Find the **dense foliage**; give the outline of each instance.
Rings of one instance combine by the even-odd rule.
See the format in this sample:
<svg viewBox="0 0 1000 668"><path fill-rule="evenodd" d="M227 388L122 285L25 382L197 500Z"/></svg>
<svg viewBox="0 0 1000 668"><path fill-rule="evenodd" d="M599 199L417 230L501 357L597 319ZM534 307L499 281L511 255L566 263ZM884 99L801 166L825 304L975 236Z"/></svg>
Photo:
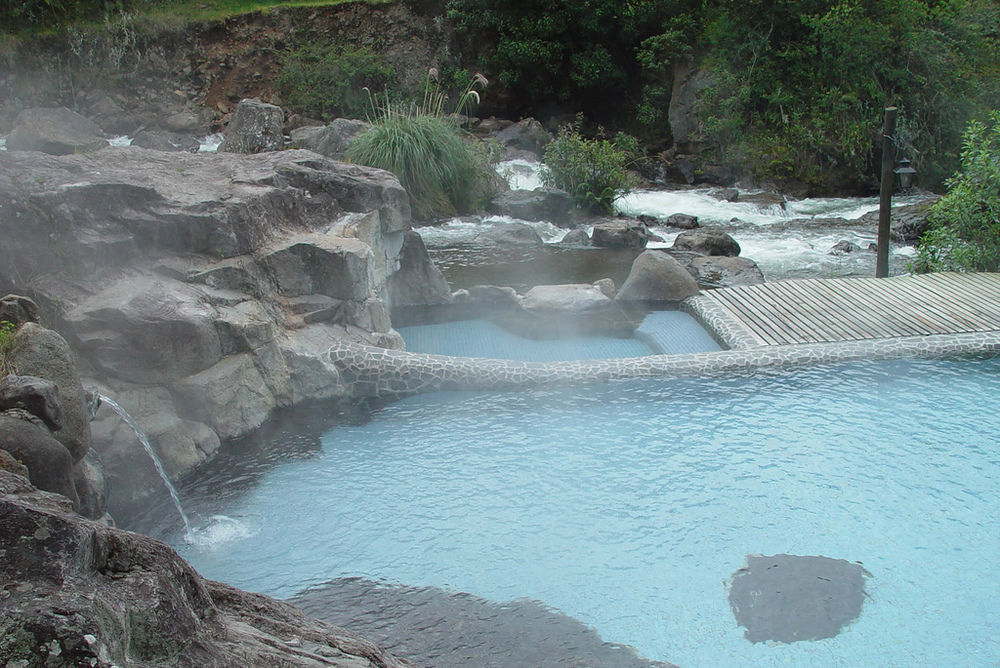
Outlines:
<svg viewBox="0 0 1000 668"><path fill-rule="evenodd" d="M489 197L489 184L492 171L485 151L468 139L452 117L445 113L444 105L446 97L436 84L429 82L421 105L393 104L387 95L380 105L372 100L374 116L371 128L354 139L348 149L347 158L353 162L392 171L409 194L414 216L425 219L471 212ZM456 103L453 112L461 112L480 99L474 87L486 82L479 74L467 87Z"/></svg>
<svg viewBox="0 0 1000 668"><path fill-rule="evenodd" d="M639 0L530 0L502 4L486 0L449 0L449 16L477 50L481 63L508 89L513 114L584 113L596 120L638 130L648 139L669 138L664 111L669 99L673 63L692 55L708 70L712 83L700 100L699 115L711 140L712 157L730 162L756 177L796 178L821 187L873 184L877 174L875 149L884 106L900 107L899 140L920 171L924 185L934 185L955 169L962 127L975 114L996 107L1000 90L1000 7L994 0L704 0L698 2Z"/></svg>
<svg viewBox="0 0 1000 668"><path fill-rule="evenodd" d="M544 157L545 168L543 179L546 184L567 191L572 195L577 206L584 210L610 212L615 199L632 191L633 182L627 168L630 157L629 153L622 145L625 140L614 142L603 138L587 139L580 135L581 118L575 124L563 126L555 139L546 146Z"/></svg>
<svg viewBox="0 0 1000 668"><path fill-rule="evenodd" d="M1000 111L992 111L988 124L975 120L970 123L965 133L961 161L961 171L947 182L948 193L933 206L929 220L931 227L921 240L918 257L913 268L918 272L937 271L1000 271Z"/></svg>
<svg viewBox="0 0 1000 668"><path fill-rule="evenodd" d="M288 51L281 55L281 70L275 82L278 91L287 105L296 111L317 119L330 120L340 117L358 118L363 116L369 99L363 89L381 90L395 84L396 72L379 55L366 48L353 48L332 44L310 43Z"/></svg>

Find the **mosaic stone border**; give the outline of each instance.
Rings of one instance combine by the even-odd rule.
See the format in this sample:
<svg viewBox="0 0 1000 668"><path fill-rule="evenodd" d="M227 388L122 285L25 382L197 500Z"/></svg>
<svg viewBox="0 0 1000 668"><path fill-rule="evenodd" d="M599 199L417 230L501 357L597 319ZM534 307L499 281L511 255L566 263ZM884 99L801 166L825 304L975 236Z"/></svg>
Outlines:
<svg viewBox="0 0 1000 668"><path fill-rule="evenodd" d="M684 300L681 305L682 309L694 318L710 333L723 348L732 349L743 349L756 347L765 344L717 301L701 296L694 296Z"/></svg>
<svg viewBox="0 0 1000 668"><path fill-rule="evenodd" d="M354 397L393 397L444 390L505 390L557 385L587 384L619 379L650 377L734 375L762 368L793 367L874 359L915 358L932 358L979 354L1000 354L1000 331L989 332L778 346L760 346L712 352L564 362L523 362L478 358L466 358L406 352L340 341L327 351L328 360L340 371L342 381L351 386Z"/></svg>

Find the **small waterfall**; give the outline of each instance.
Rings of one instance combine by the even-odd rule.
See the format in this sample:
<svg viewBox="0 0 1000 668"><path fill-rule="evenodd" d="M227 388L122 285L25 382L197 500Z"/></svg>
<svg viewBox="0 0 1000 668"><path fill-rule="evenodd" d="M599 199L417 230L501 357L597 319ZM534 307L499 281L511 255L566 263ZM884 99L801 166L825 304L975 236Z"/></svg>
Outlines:
<svg viewBox="0 0 1000 668"><path fill-rule="evenodd" d="M190 522L182 507L178 494L166 473L160 460L151 445L148 439L131 416L113 399L101 394L99 398L101 402L107 404L134 432L152 461L159 475L169 492L174 505L183 521L185 529L185 540L190 541L192 534Z"/></svg>

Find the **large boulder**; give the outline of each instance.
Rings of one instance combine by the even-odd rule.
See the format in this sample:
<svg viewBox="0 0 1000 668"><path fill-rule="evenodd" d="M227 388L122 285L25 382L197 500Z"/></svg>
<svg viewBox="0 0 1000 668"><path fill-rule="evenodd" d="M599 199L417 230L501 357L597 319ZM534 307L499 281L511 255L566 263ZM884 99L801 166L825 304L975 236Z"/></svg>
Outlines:
<svg viewBox="0 0 1000 668"><path fill-rule="evenodd" d="M58 388L54 383L46 379L30 376L19 376L10 374L0 379L0 410L6 410L12 408L21 408L42 420L50 430L56 431L62 428L61 409Z"/></svg>
<svg viewBox="0 0 1000 668"><path fill-rule="evenodd" d="M528 221L546 221L558 225L566 225L572 222L573 199L567 192L553 188L536 188L532 191L520 190L511 190L500 194L491 201L491 208L494 213Z"/></svg>
<svg viewBox="0 0 1000 668"><path fill-rule="evenodd" d="M552 134L545 130L539 122L532 118L526 118L499 131L494 135L497 141L506 148L521 151L526 151L539 156L543 153L546 146L552 139Z"/></svg>
<svg viewBox="0 0 1000 668"><path fill-rule="evenodd" d="M738 256L741 250L739 245L729 234L717 230L697 229L683 232L676 237L673 246L675 250L688 251L713 256L724 256L733 257Z"/></svg>
<svg viewBox="0 0 1000 668"><path fill-rule="evenodd" d="M451 302L451 291L446 279L430 258L421 236L416 231L407 231L404 236L404 241L399 256L400 268L390 276L388 287L391 307L439 304Z"/></svg>
<svg viewBox="0 0 1000 668"><path fill-rule="evenodd" d="M605 222L594 225L591 237L592 245L609 248L645 248L649 240L649 233L644 225L626 222Z"/></svg>
<svg viewBox="0 0 1000 668"><path fill-rule="evenodd" d="M0 411L0 450L6 451L27 468L30 481L40 489L63 495L71 501L75 509L79 506L79 500L74 482L73 459L69 451L53 437L52 433L42 425L34 423L26 413L18 410Z"/></svg>
<svg viewBox="0 0 1000 668"><path fill-rule="evenodd" d="M660 251L646 250L635 259L628 277L619 290L616 299L620 301L665 302L678 302L691 296L697 295L700 291L697 283L683 265L669 255Z"/></svg>
<svg viewBox="0 0 1000 668"><path fill-rule="evenodd" d="M520 301L520 307L529 312L538 314L553 313L583 313L603 310L610 307L613 302L599 286L592 284L565 284L563 285L542 285L536 286L527 291Z"/></svg>
<svg viewBox="0 0 1000 668"><path fill-rule="evenodd" d="M33 322L37 323L39 319L38 306L34 301L27 297L9 294L0 299L0 322L6 322L15 328L27 322Z"/></svg>
<svg viewBox="0 0 1000 668"><path fill-rule="evenodd" d="M475 243L504 246L539 246L544 243L534 228L524 223L504 223L493 225L477 235L475 239Z"/></svg>
<svg viewBox="0 0 1000 668"><path fill-rule="evenodd" d="M74 354L64 338L57 332L29 322L20 327L12 338L12 344L8 357L19 375L38 377L52 382L58 389L61 428L53 436L70 452L74 462L82 459L89 448L90 440L86 396L79 378Z"/></svg>
<svg viewBox="0 0 1000 668"><path fill-rule="evenodd" d="M343 158L352 140L359 134L371 127L370 123L360 120L338 118L325 127L305 127L294 130L291 135L292 144L300 148L311 150L325 156L339 160Z"/></svg>
<svg viewBox="0 0 1000 668"><path fill-rule="evenodd" d="M102 130L95 123L75 112L63 107L56 108L32 108L23 110L16 118L12 129L7 139L7 150L39 151L54 155L62 155L94 151L107 146Z"/></svg>
<svg viewBox="0 0 1000 668"><path fill-rule="evenodd" d="M697 276L697 282L701 287L710 288L728 287L742 285L754 285L765 282L764 276L756 262L748 258L740 257L716 256L697 256L690 259L690 266Z"/></svg>
<svg viewBox="0 0 1000 668"><path fill-rule="evenodd" d="M284 145L283 129L284 113L280 107L262 102L258 99L244 99L238 105L226 129L224 138L218 149L219 152L256 153L280 150Z"/></svg>
<svg viewBox="0 0 1000 668"><path fill-rule="evenodd" d="M940 198L932 197L920 202L895 207L890 210L890 233L893 240L900 243L913 244L919 241L920 237L927 231L929 225L928 218L932 206ZM872 229L877 229L878 225L879 211L872 211L862 216L859 220L859 224Z"/></svg>
<svg viewBox="0 0 1000 668"><path fill-rule="evenodd" d="M170 665L185 668L212 666L267 666L363 668L401 668L408 665L357 635L310 618L292 605L204 579L169 547L152 538L91 522L74 513L66 499L34 489L25 479L0 470L0 578L6 593L0 600L0 654L9 666L96 666L102 668Z"/></svg>

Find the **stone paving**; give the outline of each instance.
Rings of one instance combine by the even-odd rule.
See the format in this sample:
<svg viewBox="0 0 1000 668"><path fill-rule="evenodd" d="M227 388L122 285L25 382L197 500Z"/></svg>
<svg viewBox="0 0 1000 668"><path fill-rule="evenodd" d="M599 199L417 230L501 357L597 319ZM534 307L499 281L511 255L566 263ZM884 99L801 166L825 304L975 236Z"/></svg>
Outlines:
<svg viewBox="0 0 1000 668"><path fill-rule="evenodd" d="M583 384L644 377L731 375L760 368L805 366L873 359L930 358L1000 353L1000 331L796 345L746 347L714 352L561 362L523 362L477 358L465 358L405 352L340 341L327 351L330 362L336 366L344 383L351 386L355 397L393 397L444 390L502 390L557 385Z"/></svg>

